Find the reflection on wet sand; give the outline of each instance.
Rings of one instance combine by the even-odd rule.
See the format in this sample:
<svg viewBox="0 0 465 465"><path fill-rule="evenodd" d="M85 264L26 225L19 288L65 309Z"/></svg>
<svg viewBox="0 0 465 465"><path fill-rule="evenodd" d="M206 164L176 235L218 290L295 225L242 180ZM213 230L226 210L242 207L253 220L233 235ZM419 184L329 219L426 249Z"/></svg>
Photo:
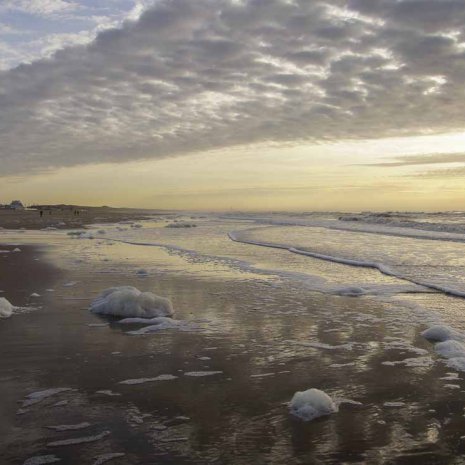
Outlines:
<svg viewBox="0 0 465 465"><path fill-rule="evenodd" d="M329 295L311 290L304 282L272 272L284 258L276 258L260 250L256 263L269 272L248 271L217 261L198 260L161 248L144 248L120 243L56 238L44 253L33 247L23 257L22 267L40 267L20 287L13 278L3 287L18 305L28 305L28 296L36 291L38 310L12 316L0 329L3 356L0 361L2 410L0 425L3 437L1 455L10 463L23 463L28 457L54 455L69 465L95 462L104 456L116 464L165 463L277 464L284 463L450 463L452 457L464 451L462 432L465 425L462 377L439 363L431 345L419 335L429 317L399 296L397 302ZM91 314L87 306L105 288L127 284L171 299L177 319L196 324L186 330L170 329L150 334L134 335L140 324L121 325L113 319ZM340 403L339 412L305 423L289 414L288 404L295 392L315 387L323 390ZM252 246L233 245L237 260L256 253ZM86 429L49 428L82 424ZM367 277L365 269L358 277L352 269L353 279ZM326 276L337 275L328 263ZM142 277L135 272L144 267L148 274ZM41 401L25 403L31 394ZM9 262L4 258L0 266L3 271ZM438 297L423 294L422 299Z"/></svg>

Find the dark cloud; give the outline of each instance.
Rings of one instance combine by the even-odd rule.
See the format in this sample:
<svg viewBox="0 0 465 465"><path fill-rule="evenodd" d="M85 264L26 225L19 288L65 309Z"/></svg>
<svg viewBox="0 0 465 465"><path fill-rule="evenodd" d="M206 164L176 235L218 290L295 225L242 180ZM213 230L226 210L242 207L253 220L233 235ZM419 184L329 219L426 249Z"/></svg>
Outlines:
<svg viewBox="0 0 465 465"><path fill-rule="evenodd" d="M396 157L396 161L373 164L366 164L363 166L390 167L412 166L423 165L433 165L437 164L460 163L465 163L465 153L436 153L436 154L405 156Z"/></svg>
<svg viewBox="0 0 465 465"><path fill-rule="evenodd" d="M0 175L4 175L79 164L163 157L211 148L266 141L290 142L375 137L457 129L465 125L465 64L462 37L465 20L465 1L451 0L320 0L161 0L135 22L127 22L119 29L103 31L90 45L63 49L51 58L0 73Z"/></svg>
<svg viewBox="0 0 465 465"><path fill-rule="evenodd" d="M349 7L364 14L387 21L395 22L413 28L418 27L424 30L434 30L458 27L463 27L464 10L465 4L464 0L399 0L395 1L391 0L348 0Z"/></svg>
<svg viewBox="0 0 465 465"><path fill-rule="evenodd" d="M414 175L408 176L410 177L414 176L415 178L430 179L435 179L447 182L447 178L454 179L461 178L465 177L465 167L456 167L458 168L441 169L428 171ZM457 191L457 188L453 189Z"/></svg>

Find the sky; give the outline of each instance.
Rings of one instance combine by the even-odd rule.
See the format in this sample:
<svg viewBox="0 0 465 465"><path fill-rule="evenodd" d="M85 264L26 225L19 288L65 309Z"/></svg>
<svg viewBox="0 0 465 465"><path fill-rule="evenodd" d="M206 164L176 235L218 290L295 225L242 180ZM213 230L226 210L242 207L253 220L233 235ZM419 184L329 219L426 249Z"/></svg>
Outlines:
<svg viewBox="0 0 465 465"><path fill-rule="evenodd" d="M0 0L0 203L20 199L27 203L65 203L171 209L228 210L465 210L465 0L35 0Z"/></svg>

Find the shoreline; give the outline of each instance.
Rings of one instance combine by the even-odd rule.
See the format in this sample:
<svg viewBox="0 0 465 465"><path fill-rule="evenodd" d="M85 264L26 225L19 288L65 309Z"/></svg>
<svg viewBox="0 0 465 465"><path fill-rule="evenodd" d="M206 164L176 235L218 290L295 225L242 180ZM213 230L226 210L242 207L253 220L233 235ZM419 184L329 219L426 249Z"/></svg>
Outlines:
<svg viewBox="0 0 465 465"><path fill-rule="evenodd" d="M52 228L65 230L82 228L88 225L104 223L117 223L121 221L140 221L154 216L172 214L171 212L163 212L155 210L151 210L102 207L80 207L76 206L50 210L44 210L42 218L38 210L24 210L20 211L10 210L0 210L0 229L11 230L40 230L46 228ZM74 215L74 210L79 210L79 216Z"/></svg>
<svg viewBox="0 0 465 465"><path fill-rule="evenodd" d="M0 243L0 250L9 252L0 254L0 297L6 297L14 306L21 307L26 307L34 304L34 298L30 296L39 289L49 288L62 275L62 271L46 259L46 244L40 245L19 245L20 252L13 252L18 246L10 243Z"/></svg>
<svg viewBox="0 0 465 465"><path fill-rule="evenodd" d="M432 424L443 421L444 445L454 452L465 424L461 413L465 403L457 394L465 381L439 360L431 344L420 335L424 322L416 319L413 310L370 298L336 296L309 290L302 283L230 269L223 275L221 264L211 264L208 273L197 261L153 247L142 249L126 243L105 244L105 239L88 241L47 241L47 234L43 234L43 246L0 246L9 250L19 247L22 252L0 254L0 276L10 274L3 288L12 305L25 305L31 292L40 293L35 311L15 314L0 323L0 338L4 355L0 360L0 399L0 432L4 432L0 455L13 465L20 465L28 458L54 453L67 465L91 464L97 455L125 453L114 464L125 465L140 463L219 463L239 465L251 463L314 463L337 464L357 457L370 463L381 463L382 457L407 461L411 450L428 446L428 458L435 459L440 453L428 439ZM140 325L127 325L89 312L88 304L106 288L127 285L171 299L176 320L189 322L179 329L137 335ZM291 417L287 405L296 391L318 388L343 401L338 413L308 424ZM55 394L28 405L29 395L46 391ZM261 248L257 260L273 259L277 252ZM192 231L160 229L168 234L191 236ZM249 245L232 243L230 254ZM51 429L88 424L81 430ZM91 439L84 447L69 441ZM395 441L399 434L406 438L401 446ZM425 294L425 299L436 299L437 295ZM148 270L144 277L136 272L142 269ZM452 401L456 407L452 413L448 407ZM201 226L194 231L203 238ZM20 244L27 235L17 235ZM328 267L337 266L327 262L320 262Z"/></svg>

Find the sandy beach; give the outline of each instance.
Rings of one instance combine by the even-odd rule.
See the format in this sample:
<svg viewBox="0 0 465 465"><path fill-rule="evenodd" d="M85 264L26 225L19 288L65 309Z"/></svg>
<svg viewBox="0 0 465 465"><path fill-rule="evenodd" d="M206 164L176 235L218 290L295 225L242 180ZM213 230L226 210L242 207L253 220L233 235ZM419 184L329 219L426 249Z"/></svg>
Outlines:
<svg viewBox="0 0 465 465"><path fill-rule="evenodd" d="M103 457L118 465L159 463L170 464L367 463L451 463L452 458L465 451L463 381L459 372L444 365L421 333L434 319L425 308L418 310L418 302L440 304L443 297L434 293L407 294L403 291L390 298L342 296L324 292L314 273L330 281L376 283L377 289L398 288L403 283L373 271L230 241L224 231L250 228L248 221L178 218L177 223L196 222L196 228L165 228L173 219L156 219L140 223L105 225L105 234L99 237L95 226L93 239L72 237L61 231L2 232L0 262L1 294L20 309L8 319L0 320L0 338L4 355L0 360L2 411L0 429L3 438L0 453L6 463L16 465L34 457L52 456L67 464L97 463ZM131 286L171 299L177 327L146 333L147 324L120 324L119 319L89 313L89 306L102 290L116 286ZM339 411L307 423L290 414L289 403L295 392L311 388L321 389L337 401ZM456 312L463 299L452 300ZM147 237L160 246L147 246Z"/></svg>
<svg viewBox="0 0 465 465"><path fill-rule="evenodd" d="M0 0L0 465L465 465L465 0Z"/></svg>
<svg viewBox="0 0 465 465"><path fill-rule="evenodd" d="M6 229L18 229L39 230L45 228L68 229L79 228L89 224L98 223L108 223L133 220L140 220L157 213L151 210L101 207L75 206L63 206L65 207L43 208L43 216L40 216L40 209L34 210L12 210L0 209L0 227ZM75 211L79 211L79 215L74 214Z"/></svg>

